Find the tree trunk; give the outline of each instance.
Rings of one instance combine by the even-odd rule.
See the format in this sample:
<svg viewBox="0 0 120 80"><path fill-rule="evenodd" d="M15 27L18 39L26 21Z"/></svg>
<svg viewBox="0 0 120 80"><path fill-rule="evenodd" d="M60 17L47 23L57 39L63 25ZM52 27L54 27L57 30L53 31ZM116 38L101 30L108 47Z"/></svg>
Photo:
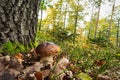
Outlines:
<svg viewBox="0 0 120 80"><path fill-rule="evenodd" d="M91 35L90 37L91 33L92 23L93 19L93 15L94 5L92 5L92 10L91 15L90 26L88 32L88 39L90 39Z"/></svg>
<svg viewBox="0 0 120 80"><path fill-rule="evenodd" d="M76 33L78 20L78 6L77 7L77 8L75 12L75 22L74 33L73 44L75 44L76 37ZM76 2L78 2L77 6L78 4L79 6L79 0Z"/></svg>
<svg viewBox="0 0 120 80"><path fill-rule="evenodd" d="M66 28L66 24L67 12L67 3L66 5L65 11L64 22L64 30Z"/></svg>
<svg viewBox="0 0 120 80"><path fill-rule="evenodd" d="M36 35L37 25L37 21L39 6L39 0L0 0L0 45L4 43L9 41L14 42L19 42L25 45L30 44L28 43L33 42Z"/></svg>
<svg viewBox="0 0 120 80"><path fill-rule="evenodd" d="M39 8L41 8L40 13L41 11L40 20L40 25L38 29L40 31L41 31L42 23L43 14L43 10L44 0L42 0L40 1L41 5L40 3L41 7Z"/></svg>
<svg viewBox="0 0 120 80"><path fill-rule="evenodd" d="M118 22L117 31L116 42L116 46L119 47L120 46L119 39L119 28L120 20L118 18Z"/></svg>
<svg viewBox="0 0 120 80"><path fill-rule="evenodd" d="M115 4L116 0L114 0L112 8L112 10L110 22L108 30L108 40L110 37L111 31L113 19L114 12Z"/></svg>
<svg viewBox="0 0 120 80"><path fill-rule="evenodd" d="M98 11L96 23L94 36L94 40L96 37L98 28L99 18L100 13L101 5L102 0L99 0L100 2L98 6Z"/></svg>
<svg viewBox="0 0 120 80"><path fill-rule="evenodd" d="M73 44L75 43L76 35L77 24L78 20L77 21L78 17L78 12L76 12L75 19L75 24L74 33Z"/></svg>

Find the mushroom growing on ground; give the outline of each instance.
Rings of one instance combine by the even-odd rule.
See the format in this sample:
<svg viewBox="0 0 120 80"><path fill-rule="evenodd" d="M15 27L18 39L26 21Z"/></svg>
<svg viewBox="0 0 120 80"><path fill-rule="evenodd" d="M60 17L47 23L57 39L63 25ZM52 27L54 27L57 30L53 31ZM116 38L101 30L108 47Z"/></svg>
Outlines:
<svg viewBox="0 0 120 80"><path fill-rule="evenodd" d="M36 77L36 72L37 73L40 73L38 74L37 75L38 77L39 74L42 75L42 78L46 78L48 75L49 77L50 71L53 67L52 68L53 64L53 61L54 63L53 57L58 54L59 51L60 53L60 47L57 45L51 42L45 42L41 44L40 44L34 49L31 51L32 53L33 54L29 56L32 56L34 58L39 58L40 59L39 63L38 61L34 63L34 64L30 66L25 68L25 69L22 70L22 74L23 72L22 77L20 74L19 78L27 80L26 79L26 77L30 77L31 78ZM35 75L32 75L33 74Z"/></svg>
<svg viewBox="0 0 120 80"><path fill-rule="evenodd" d="M50 64L50 67L53 67L51 66L53 62L54 62L53 57L59 53L60 51L60 47L57 45L51 42L45 42L37 46L35 50L37 55L40 55L41 56L40 63L43 63Z"/></svg>

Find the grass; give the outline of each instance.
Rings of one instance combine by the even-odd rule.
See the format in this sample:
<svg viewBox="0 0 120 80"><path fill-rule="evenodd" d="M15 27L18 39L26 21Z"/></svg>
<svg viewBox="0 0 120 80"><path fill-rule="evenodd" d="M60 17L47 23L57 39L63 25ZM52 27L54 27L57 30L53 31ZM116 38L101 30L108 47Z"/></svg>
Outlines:
<svg viewBox="0 0 120 80"><path fill-rule="evenodd" d="M100 45L90 44L88 45L90 46L85 46L87 47L80 45L82 46L77 45L76 48L75 48L69 52L70 58L71 63L73 61L75 65L77 65L83 67L86 73L92 72L92 70L94 74L95 72L94 76L94 80L96 80L97 75L102 74L108 72L106 71L116 66L118 66L116 67L120 66L119 62L120 58L120 56L116 56L118 52L118 49L113 48L109 47L103 47L105 48L98 46Z"/></svg>

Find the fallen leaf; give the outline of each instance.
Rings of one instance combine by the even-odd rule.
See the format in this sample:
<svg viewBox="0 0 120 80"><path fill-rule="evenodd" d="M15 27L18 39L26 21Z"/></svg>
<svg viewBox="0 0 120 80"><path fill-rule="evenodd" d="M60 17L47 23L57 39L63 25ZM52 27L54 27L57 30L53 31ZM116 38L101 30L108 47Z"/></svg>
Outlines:
<svg viewBox="0 0 120 80"><path fill-rule="evenodd" d="M34 56L35 57L39 56L36 54L35 48L32 48L29 53L30 54Z"/></svg>
<svg viewBox="0 0 120 80"><path fill-rule="evenodd" d="M24 57L21 53L19 53L15 55L15 57L18 61L21 65L22 63L24 60L23 61Z"/></svg>
<svg viewBox="0 0 120 80"><path fill-rule="evenodd" d="M92 80L92 79L88 74L84 73L79 73L76 77L80 78L82 80Z"/></svg>
<svg viewBox="0 0 120 80"><path fill-rule="evenodd" d="M42 73L40 72L35 72L34 74L37 80L43 80Z"/></svg>
<svg viewBox="0 0 120 80"><path fill-rule="evenodd" d="M71 70L73 73L74 74L78 73L80 71L80 67L78 66L73 66L75 67L71 67Z"/></svg>
<svg viewBox="0 0 120 80"><path fill-rule="evenodd" d="M96 60L94 63L95 65L99 67L105 64L106 62L106 61L102 59L100 60Z"/></svg>
<svg viewBox="0 0 120 80"><path fill-rule="evenodd" d="M19 53L14 56L18 59L23 59L25 57L20 53Z"/></svg>

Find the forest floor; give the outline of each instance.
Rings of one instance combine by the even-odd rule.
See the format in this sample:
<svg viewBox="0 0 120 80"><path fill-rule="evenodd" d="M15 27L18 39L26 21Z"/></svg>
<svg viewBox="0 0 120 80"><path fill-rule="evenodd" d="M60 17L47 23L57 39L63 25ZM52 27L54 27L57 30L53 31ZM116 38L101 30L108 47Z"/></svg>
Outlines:
<svg viewBox="0 0 120 80"><path fill-rule="evenodd" d="M0 54L0 80L120 80L120 66L116 65L116 66L106 68L106 69L102 74L98 72L100 71L98 70L102 71L102 69L105 70L101 67L106 67L103 64L105 63L101 61L96 61L97 68L87 71L85 68L88 66L78 66L78 64L82 64L82 62L81 61L77 63L69 59L66 55L62 55L61 57L58 57L54 59L55 61L51 64L49 64L45 62L40 63L38 57L32 57L34 56L30 53L24 55L20 53L13 56L4 55ZM118 63L119 65L119 60ZM92 65L91 67L93 67Z"/></svg>

